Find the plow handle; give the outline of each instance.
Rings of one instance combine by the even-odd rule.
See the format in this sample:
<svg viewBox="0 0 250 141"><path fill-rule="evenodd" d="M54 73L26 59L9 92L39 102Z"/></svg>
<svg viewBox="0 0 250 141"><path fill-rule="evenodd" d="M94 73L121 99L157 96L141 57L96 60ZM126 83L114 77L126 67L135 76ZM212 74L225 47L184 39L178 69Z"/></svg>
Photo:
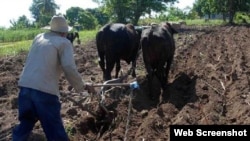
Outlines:
<svg viewBox="0 0 250 141"><path fill-rule="evenodd" d="M135 81L136 82L128 83L116 83L102 84L94 84L91 86L96 87L111 86L130 86L130 88L134 89L139 88L139 86L137 82Z"/></svg>

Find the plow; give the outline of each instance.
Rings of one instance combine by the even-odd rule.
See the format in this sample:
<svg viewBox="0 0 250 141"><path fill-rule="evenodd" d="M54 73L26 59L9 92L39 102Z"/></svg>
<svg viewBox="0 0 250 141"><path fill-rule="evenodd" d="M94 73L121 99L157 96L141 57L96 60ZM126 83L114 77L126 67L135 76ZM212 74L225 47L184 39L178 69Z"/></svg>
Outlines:
<svg viewBox="0 0 250 141"><path fill-rule="evenodd" d="M127 127L125 128L128 129L130 113L130 109L132 108L132 100L133 92L134 90L139 88L137 81L136 81L129 83L122 83L123 79L124 78L119 78L117 79L111 79L113 80L106 81L102 84L92 84L93 87L101 87L100 91L93 95L93 94L88 95L86 98L88 99L87 102L82 103L81 101L79 102L70 97L67 97L68 100L74 103L74 105L77 105L81 110L86 111L91 115L93 116L95 120L95 124L99 126L101 128L108 128L114 123L115 119L117 116L117 112L113 110L106 107L105 104L105 97L106 92L112 88L113 87L129 87L130 89L130 97L128 109ZM93 96L97 96L97 106L96 110L94 110L88 106L88 103L90 103ZM127 132L127 130L126 129L126 131L125 136Z"/></svg>

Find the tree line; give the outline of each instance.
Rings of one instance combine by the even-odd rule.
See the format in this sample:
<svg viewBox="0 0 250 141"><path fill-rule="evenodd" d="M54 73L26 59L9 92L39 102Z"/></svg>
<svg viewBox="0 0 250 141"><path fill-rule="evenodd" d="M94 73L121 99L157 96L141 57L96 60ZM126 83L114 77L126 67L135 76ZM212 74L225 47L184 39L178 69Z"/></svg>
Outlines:
<svg viewBox="0 0 250 141"><path fill-rule="evenodd" d="M67 10L65 16L69 23L69 25L74 27L78 30L87 29L85 30L95 29L109 22L130 23L137 25L139 24L141 20L149 18L159 19L161 21L172 21L192 19L202 18L206 17L211 19L211 15L216 14L221 14L224 21L228 20L227 23L233 24L237 13L240 12L244 15L249 18L250 0L195 0L195 1L192 7L187 7L184 9L180 9L172 5L179 0L91 0L94 2L98 3L99 7L91 9L83 9L79 7L72 7ZM33 0L31 5L29 9L34 19L33 23L24 15L19 17L17 21L10 21L11 25L10 29L37 28L39 28L48 25L49 21L52 16L58 14L62 13L55 13L60 7L56 4L54 0Z"/></svg>

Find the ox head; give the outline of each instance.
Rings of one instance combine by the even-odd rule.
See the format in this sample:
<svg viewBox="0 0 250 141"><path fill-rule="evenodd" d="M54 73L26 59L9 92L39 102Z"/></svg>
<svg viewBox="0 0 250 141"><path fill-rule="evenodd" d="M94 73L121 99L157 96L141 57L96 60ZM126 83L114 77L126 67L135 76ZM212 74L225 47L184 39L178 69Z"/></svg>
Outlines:
<svg viewBox="0 0 250 141"><path fill-rule="evenodd" d="M168 22L164 23L161 25L171 33L171 35L173 35L179 32Z"/></svg>

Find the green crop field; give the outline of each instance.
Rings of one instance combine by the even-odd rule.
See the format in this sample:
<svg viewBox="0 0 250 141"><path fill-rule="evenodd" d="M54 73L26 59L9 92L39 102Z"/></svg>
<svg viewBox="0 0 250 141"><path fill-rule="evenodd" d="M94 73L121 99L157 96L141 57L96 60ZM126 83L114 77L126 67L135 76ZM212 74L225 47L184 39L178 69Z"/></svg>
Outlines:
<svg viewBox="0 0 250 141"><path fill-rule="evenodd" d="M32 29L12 30L6 30L0 29L0 56L16 55L17 54L22 51L28 51L31 45L33 39L38 33L47 32L41 29ZM223 20L212 20L206 21L203 19L197 19L195 20L186 20L187 25L212 26L216 25L220 25L224 24ZM91 40L95 39L95 36L97 32L97 30L85 30L79 32L81 43L83 43L83 44ZM156 21L155 21L156 23L158 22ZM143 21L146 22L148 21Z"/></svg>
<svg viewBox="0 0 250 141"><path fill-rule="evenodd" d="M0 30L1 39L0 40L0 56L4 56L15 55L22 51L28 51L32 43L32 41L36 34L43 32L42 30L23 30L17 31L7 30ZM80 31L79 33L81 42L84 43L95 38L96 30L89 30L87 31Z"/></svg>

